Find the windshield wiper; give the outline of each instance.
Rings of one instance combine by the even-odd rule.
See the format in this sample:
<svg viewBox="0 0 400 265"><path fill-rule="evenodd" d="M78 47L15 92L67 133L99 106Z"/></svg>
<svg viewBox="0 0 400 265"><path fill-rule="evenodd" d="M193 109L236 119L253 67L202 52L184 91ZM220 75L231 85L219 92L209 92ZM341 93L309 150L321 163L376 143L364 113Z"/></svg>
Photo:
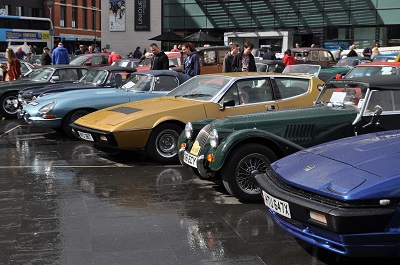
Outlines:
<svg viewBox="0 0 400 265"><path fill-rule="evenodd" d="M183 95L181 96L185 98L189 98L204 97L213 97L213 95L201 93L197 93L195 94L191 94Z"/></svg>

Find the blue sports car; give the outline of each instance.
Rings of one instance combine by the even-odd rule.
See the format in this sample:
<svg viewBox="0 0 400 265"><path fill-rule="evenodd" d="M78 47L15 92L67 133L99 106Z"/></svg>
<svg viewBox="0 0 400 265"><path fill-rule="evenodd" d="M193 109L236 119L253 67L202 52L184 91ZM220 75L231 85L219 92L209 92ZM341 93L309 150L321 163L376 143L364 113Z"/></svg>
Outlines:
<svg viewBox="0 0 400 265"><path fill-rule="evenodd" d="M123 86L115 88L82 89L52 94L35 99L22 108L21 115L27 123L38 126L47 127L51 128L57 131L63 131L70 137L75 138L69 125L77 119L87 114L100 109L119 104L162 96L184 82L190 77L172 70L150 70L141 72L132 73Z"/></svg>
<svg viewBox="0 0 400 265"><path fill-rule="evenodd" d="M364 256L373 256L400 257L400 188L400 130L394 130L347 138L327 143L303 150L274 162L266 173L257 175L256 180L261 187L265 203L274 221L286 231L299 238L317 246L343 255L357 257Z"/></svg>

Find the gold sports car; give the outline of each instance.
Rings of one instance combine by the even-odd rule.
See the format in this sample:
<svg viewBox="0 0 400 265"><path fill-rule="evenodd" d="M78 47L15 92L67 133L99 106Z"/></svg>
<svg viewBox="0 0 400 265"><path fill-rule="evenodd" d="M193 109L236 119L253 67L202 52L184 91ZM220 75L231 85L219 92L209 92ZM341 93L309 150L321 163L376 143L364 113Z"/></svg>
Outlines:
<svg viewBox="0 0 400 265"><path fill-rule="evenodd" d="M212 119L241 114L270 111L305 106L312 106L319 93L319 88L325 83L313 75L293 75L272 73L248 72L238 72L204 75L200 75L190 79L162 97L121 104L103 109L89 114L77 120L71 125L75 134L82 139L95 142L94 147L105 152L113 153L125 150L145 150L150 158L161 163L171 163L177 161L177 144L179 136L187 122L207 118Z"/></svg>

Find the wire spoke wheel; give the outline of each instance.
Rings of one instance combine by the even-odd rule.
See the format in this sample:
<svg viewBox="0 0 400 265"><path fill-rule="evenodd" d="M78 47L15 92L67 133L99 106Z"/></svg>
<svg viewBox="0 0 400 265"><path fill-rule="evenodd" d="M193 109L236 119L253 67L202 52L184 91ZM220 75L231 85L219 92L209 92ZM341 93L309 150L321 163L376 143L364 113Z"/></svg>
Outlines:
<svg viewBox="0 0 400 265"><path fill-rule="evenodd" d="M250 154L242 159L239 163L236 169L236 179L237 183L241 190L242 190L246 193L251 194L260 194L260 190L255 180L255 175L266 172L266 168L269 166L269 162L267 158L260 154Z"/></svg>

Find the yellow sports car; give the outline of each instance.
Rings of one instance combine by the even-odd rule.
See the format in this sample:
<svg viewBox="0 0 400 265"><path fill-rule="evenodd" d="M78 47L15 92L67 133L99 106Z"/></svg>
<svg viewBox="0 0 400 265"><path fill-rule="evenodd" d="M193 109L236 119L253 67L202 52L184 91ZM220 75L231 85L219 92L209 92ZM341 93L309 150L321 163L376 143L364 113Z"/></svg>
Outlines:
<svg viewBox="0 0 400 265"><path fill-rule="evenodd" d="M207 118L212 119L241 114L270 111L305 106L312 106L319 93L319 88L325 83L313 75L294 75L256 72L252 73L245 72L203 75L193 77L163 97L126 103L106 108L89 114L77 120L71 125L76 135L82 139L95 142L94 148L111 153L124 150L145 150L149 157L158 162L169 163L177 161L177 144L179 136L187 122Z"/></svg>

